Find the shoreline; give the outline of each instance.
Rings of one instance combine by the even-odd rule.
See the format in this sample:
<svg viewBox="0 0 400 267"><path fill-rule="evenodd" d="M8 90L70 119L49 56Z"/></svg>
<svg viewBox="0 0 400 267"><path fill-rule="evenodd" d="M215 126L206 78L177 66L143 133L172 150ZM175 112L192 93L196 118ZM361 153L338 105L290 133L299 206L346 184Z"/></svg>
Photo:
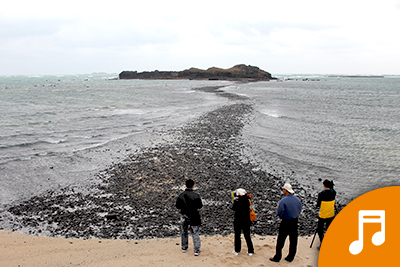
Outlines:
<svg viewBox="0 0 400 267"><path fill-rule="evenodd" d="M75 192L74 188L65 188L34 197L21 204L10 207L7 214L0 221L6 219L9 225L0 230L11 230L33 235L73 238L140 239L174 237L179 235L179 215L174 205L177 195L182 191L185 179L191 178L195 180L197 189L205 203L201 213L203 220L202 233L206 235L219 235L226 236L233 233L233 213L230 208L231 203L230 192L241 186L254 195L253 203L259 220L254 224L252 233L264 236L277 234L279 220L275 215L276 204L283 196L281 190L284 182L281 178L268 173L247 158L243 151L244 145L242 141L241 131L251 118L253 110L251 104L246 102L247 98L224 92L218 87L205 87L196 89L217 94L230 99L232 103L207 113L186 124L162 134L168 134L170 141L143 148L130 155L124 160L99 173L97 177L101 182L88 189L88 193ZM299 224L299 235L307 236L314 234L317 215L315 208L316 198L308 194L307 188L293 181L292 184L304 207Z"/></svg>
<svg viewBox="0 0 400 267"><path fill-rule="evenodd" d="M189 240L189 249L187 253L182 253L180 247L180 238L171 238L128 240L90 239L91 240L55 238L27 235L5 231L0 231L0 242L2 246L0 253L1 263L5 266L53 267L58 266L134 266L199 266L230 266L234 265L247 266L270 266L269 258L275 253L276 237L252 235L252 239L255 249L255 253L251 258L246 255L247 248L244 240L242 240L242 251L237 257L232 254L234 245L233 235L225 236L205 236L201 235L202 247L200 256L194 257L192 252L193 246L191 236ZM313 248L309 247L312 239L308 237L299 237L298 251L293 262L289 263L283 259L278 263L271 263L277 266L289 266L316 267L319 252L315 241ZM288 239L282 252L288 253Z"/></svg>

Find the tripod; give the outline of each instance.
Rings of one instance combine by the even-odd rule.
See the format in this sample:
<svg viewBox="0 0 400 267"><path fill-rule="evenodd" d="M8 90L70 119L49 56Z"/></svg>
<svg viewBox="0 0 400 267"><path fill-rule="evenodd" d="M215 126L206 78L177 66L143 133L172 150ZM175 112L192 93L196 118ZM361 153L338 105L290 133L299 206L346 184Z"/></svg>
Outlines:
<svg viewBox="0 0 400 267"><path fill-rule="evenodd" d="M314 242L317 232L318 228L317 228L314 235L311 243L310 248L312 248Z"/></svg>

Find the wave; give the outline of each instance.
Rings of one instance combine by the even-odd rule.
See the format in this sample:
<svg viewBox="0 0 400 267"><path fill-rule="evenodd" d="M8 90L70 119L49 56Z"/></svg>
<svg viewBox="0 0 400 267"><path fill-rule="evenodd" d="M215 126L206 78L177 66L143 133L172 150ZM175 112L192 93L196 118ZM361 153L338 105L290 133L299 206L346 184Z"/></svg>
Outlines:
<svg viewBox="0 0 400 267"><path fill-rule="evenodd" d="M260 113L266 115L270 117L277 118L281 118L283 117L276 112L278 111L262 110L261 109Z"/></svg>
<svg viewBox="0 0 400 267"><path fill-rule="evenodd" d="M376 132L387 133L397 132L397 130L393 128L389 128L376 126L372 126L368 128L368 131L372 132Z"/></svg>
<svg viewBox="0 0 400 267"><path fill-rule="evenodd" d="M98 134L96 135L91 135L85 136L82 138L86 139L89 139L96 138L104 136L104 134Z"/></svg>
<svg viewBox="0 0 400 267"><path fill-rule="evenodd" d="M235 95L247 98L250 98L250 96L246 94L242 93L234 93Z"/></svg>
<svg viewBox="0 0 400 267"><path fill-rule="evenodd" d="M117 109L112 112L112 115L142 115L147 113L149 112L142 109Z"/></svg>
<svg viewBox="0 0 400 267"><path fill-rule="evenodd" d="M80 148L75 149L71 152L76 152L83 151L87 150L104 146L112 142L124 139L134 135L139 134L144 132L146 131L138 131L136 132L135 132L123 135L116 137L111 138L102 142L97 143L87 146Z"/></svg>
<svg viewBox="0 0 400 267"><path fill-rule="evenodd" d="M38 145L43 144L56 144L65 143L69 141L66 139L62 139L60 140L39 140L30 142L26 142L14 144L6 145L0 145L0 149L7 149L19 147L26 147Z"/></svg>

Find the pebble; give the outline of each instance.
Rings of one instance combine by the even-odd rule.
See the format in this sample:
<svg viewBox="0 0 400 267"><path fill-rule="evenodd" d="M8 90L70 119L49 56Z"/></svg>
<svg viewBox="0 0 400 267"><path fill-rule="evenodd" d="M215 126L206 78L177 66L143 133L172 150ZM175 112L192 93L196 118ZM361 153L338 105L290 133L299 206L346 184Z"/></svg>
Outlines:
<svg viewBox="0 0 400 267"><path fill-rule="evenodd" d="M68 238L99 238L138 239L175 237L180 235L179 214L175 206L176 199L186 180L190 178L195 181L196 190L207 205L202 208L200 212L202 219L201 231L203 235L227 235L233 233L233 213L230 192L238 188L244 188L255 197L252 200L258 217L257 221L253 222L252 233L262 235L277 235L280 219L275 215L276 205L283 196L281 189L284 183L283 179L266 172L259 166L245 159L242 150L244 145L241 141L241 131L246 123L251 117L254 108L244 99L233 98L233 103L207 113L190 123L169 131L175 136L175 141L159 144L136 151L122 162L115 164L98 174L102 183L96 184L85 195L70 188L50 191L43 195L34 197L21 204L8 208L8 212L13 215L8 224L7 230L18 231L29 229L29 233ZM293 181L292 185L303 205L303 211L299 221L299 235L314 235L317 223L316 197L306 196L307 188ZM7 219L0 217L0 222Z"/></svg>

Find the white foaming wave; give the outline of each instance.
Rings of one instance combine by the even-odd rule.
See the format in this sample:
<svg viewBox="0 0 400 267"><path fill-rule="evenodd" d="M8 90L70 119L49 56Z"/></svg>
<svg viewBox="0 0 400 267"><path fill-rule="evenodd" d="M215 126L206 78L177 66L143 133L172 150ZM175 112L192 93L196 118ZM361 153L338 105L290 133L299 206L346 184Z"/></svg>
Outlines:
<svg viewBox="0 0 400 267"><path fill-rule="evenodd" d="M144 110L140 109L116 109L118 110L114 110L113 113L115 115L140 115L148 113Z"/></svg>
<svg viewBox="0 0 400 267"><path fill-rule="evenodd" d="M233 85L232 85L227 86L223 87L224 90L235 89L237 90L241 87Z"/></svg>
<svg viewBox="0 0 400 267"><path fill-rule="evenodd" d="M89 139L101 137L103 136L103 134L100 134L96 135L89 135L82 137L85 139Z"/></svg>
<svg viewBox="0 0 400 267"><path fill-rule="evenodd" d="M249 95L241 93L235 93L236 95L241 96L248 98L250 98Z"/></svg>
<svg viewBox="0 0 400 267"><path fill-rule="evenodd" d="M142 133L142 131L136 131L138 132L133 132L131 133L113 137L107 140L100 141L96 143L92 144L79 148L74 149L73 152L77 152L81 151L88 150L101 147L106 145L112 142L126 138L134 135Z"/></svg>
<svg viewBox="0 0 400 267"><path fill-rule="evenodd" d="M43 144L57 144L64 143L68 142L68 139L62 139L60 140L35 140L24 142L17 142L13 144L3 145L0 146L0 149L8 149L18 147L25 147L38 145Z"/></svg>
<svg viewBox="0 0 400 267"><path fill-rule="evenodd" d="M46 142L50 144L58 144L68 142L68 140L66 139L61 139L59 140L47 140L43 141Z"/></svg>
<svg viewBox="0 0 400 267"><path fill-rule="evenodd" d="M261 110L263 111L260 111L260 113L266 115L270 117L277 118L281 118L281 114L280 116L276 111L265 110Z"/></svg>

